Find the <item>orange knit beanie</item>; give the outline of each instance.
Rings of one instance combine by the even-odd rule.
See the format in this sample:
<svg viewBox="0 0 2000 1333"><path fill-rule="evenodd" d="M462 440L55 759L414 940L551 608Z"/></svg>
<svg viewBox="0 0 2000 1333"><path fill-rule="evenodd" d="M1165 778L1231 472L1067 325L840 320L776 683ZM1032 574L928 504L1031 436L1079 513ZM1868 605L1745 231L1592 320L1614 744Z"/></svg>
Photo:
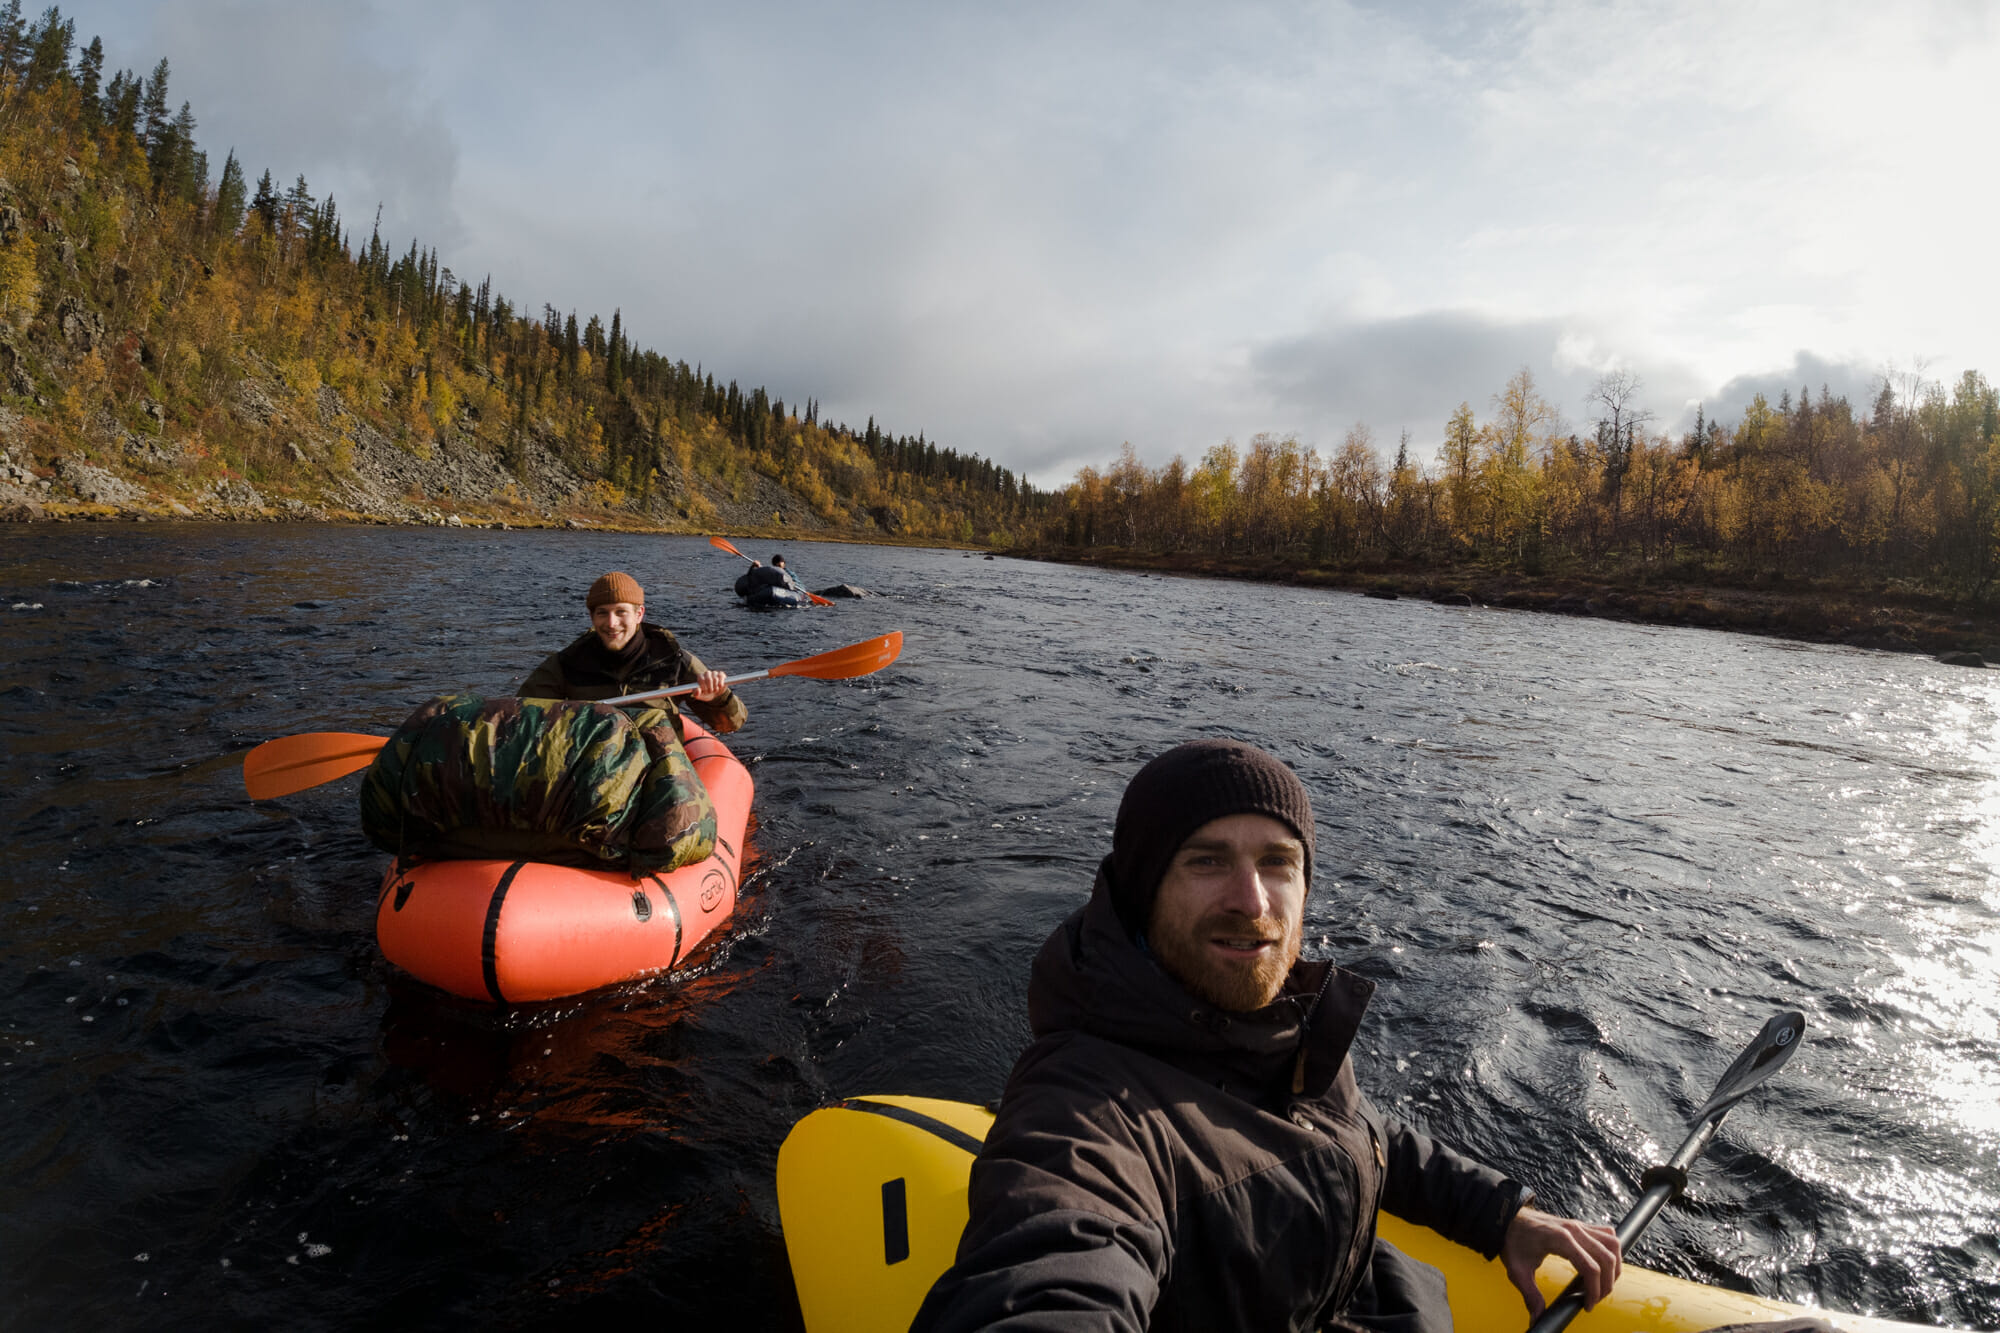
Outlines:
<svg viewBox="0 0 2000 1333"><path fill-rule="evenodd" d="M611 572L600 577L591 585L586 598L586 608L594 611L597 606L622 602L644 607L644 593L637 581L624 572Z"/></svg>

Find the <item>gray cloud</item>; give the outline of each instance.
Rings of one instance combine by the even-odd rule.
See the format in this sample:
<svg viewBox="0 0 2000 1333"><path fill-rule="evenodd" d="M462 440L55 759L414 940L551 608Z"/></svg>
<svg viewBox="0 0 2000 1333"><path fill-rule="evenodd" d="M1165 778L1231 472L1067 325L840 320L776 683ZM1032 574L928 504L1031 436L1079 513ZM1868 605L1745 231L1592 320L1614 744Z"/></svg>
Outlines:
<svg viewBox="0 0 2000 1333"><path fill-rule="evenodd" d="M1460 402L1469 402L1482 421L1491 415L1493 398L1515 372L1528 367L1543 395L1566 417L1570 429L1585 430L1599 411L1589 398L1607 364L1578 364L1564 353L1576 330L1557 320L1500 321L1462 312L1437 312L1396 319L1354 322L1260 347L1252 358L1253 372L1281 419L1318 423L1318 438L1332 438L1331 424L1366 421L1381 445L1407 427L1424 458L1442 437L1445 420ZM1638 407L1650 414L1652 430L1679 433L1691 428L1699 409L1708 419L1735 422L1759 392L1772 404L1806 390L1817 399L1823 388L1865 412L1883 378L1883 367L1825 357L1799 350L1784 368L1733 377L1717 388L1683 365L1622 358L1615 364L1639 376Z"/></svg>
<svg viewBox="0 0 2000 1333"><path fill-rule="evenodd" d="M1652 430L1681 430L1705 396L1697 373L1666 359L1606 355L1587 324L1554 318L1506 321L1466 312L1441 311L1399 318L1340 323L1309 336L1266 344L1252 358L1253 371L1280 416L1317 423L1316 436L1324 442L1357 421L1369 423L1379 447L1392 447L1402 430L1409 430L1414 456L1428 461L1442 439L1447 419L1460 403L1470 404L1480 421L1491 418L1497 396L1516 372L1529 369L1539 392L1562 416L1565 429L1586 432L1602 410L1591 396L1604 373L1615 368L1638 376L1637 409L1649 415Z"/></svg>
<svg viewBox="0 0 2000 1333"><path fill-rule="evenodd" d="M1795 402L1802 391L1809 393L1817 401L1823 388L1836 397L1845 397L1858 413L1866 415L1885 376L1886 367L1866 365L1857 361L1828 359L1803 350L1796 353L1788 368L1764 373L1735 376L1709 396L1705 406L1708 417L1730 423L1737 421L1760 392L1774 406L1788 393Z"/></svg>
<svg viewBox="0 0 2000 1333"><path fill-rule="evenodd" d="M1531 370L1544 397L1573 419L1594 376L1582 371L1557 372L1551 364L1564 329L1554 320L1502 322L1463 312L1442 311L1393 319L1346 323L1306 336L1266 344L1252 353L1251 372L1282 414L1317 423L1366 421L1380 439L1392 439L1407 427L1415 439L1433 445L1442 438L1446 420L1461 402L1470 402L1482 418L1488 415L1490 401L1523 366Z"/></svg>

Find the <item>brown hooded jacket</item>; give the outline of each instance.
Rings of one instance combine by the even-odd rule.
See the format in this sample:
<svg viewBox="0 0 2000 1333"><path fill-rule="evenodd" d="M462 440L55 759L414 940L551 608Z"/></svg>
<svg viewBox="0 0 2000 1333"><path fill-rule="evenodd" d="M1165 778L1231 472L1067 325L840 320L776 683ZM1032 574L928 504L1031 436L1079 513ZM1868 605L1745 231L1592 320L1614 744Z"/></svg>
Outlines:
<svg viewBox="0 0 2000 1333"><path fill-rule="evenodd" d="M1335 1314L1367 1327L1424 1333L1451 1328L1441 1276L1376 1239L1374 1217L1380 1207L1493 1257L1528 1190L1377 1111L1357 1090L1349 1052L1374 983L1324 962L1300 962L1274 1004L1251 1014L1225 1013L1192 998L1120 924L1110 904L1107 858L1089 903L1057 928L1035 960L1027 999L1035 1039L1014 1065L995 1123L970 1176L970 1218L952 1269L933 1286L912 1331L994 1329L1308 1331Z"/></svg>

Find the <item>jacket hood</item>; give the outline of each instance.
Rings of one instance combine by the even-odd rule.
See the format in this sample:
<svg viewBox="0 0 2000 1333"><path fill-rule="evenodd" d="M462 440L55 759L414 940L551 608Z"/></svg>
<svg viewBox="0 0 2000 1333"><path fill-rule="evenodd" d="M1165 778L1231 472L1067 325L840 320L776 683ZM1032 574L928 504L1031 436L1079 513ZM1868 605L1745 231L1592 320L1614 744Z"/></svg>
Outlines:
<svg viewBox="0 0 2000 1333"><path fill-rule="evenodd" d="M1229 1013L1192 995L1125 931L1112 904L1109 857L1098 870L1090 900L1052 932L1033 963L1028 995L1029 1019L1037 1039L1070 1030L1146 1051L1172 1052L1175 1063L1203 1065L1214 1079L1250 1085L1271 1098L1291 1094L1322 1095L1338 1075L1374 989L1374 982L1324 961L1300 961L1292 969L1277 1000L1253 1013Z"/></svg>

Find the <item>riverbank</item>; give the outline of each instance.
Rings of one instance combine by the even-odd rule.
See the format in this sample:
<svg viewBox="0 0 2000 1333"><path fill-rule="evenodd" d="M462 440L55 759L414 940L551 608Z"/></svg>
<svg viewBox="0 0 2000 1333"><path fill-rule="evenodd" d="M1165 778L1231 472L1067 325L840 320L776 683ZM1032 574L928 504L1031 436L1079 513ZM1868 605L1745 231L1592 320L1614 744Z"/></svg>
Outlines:
<svg viewBox="0 0 2000 1333"><path fill-rule="evenodd" d="M1923 593L1857 590L1806 583L1750 588L1658 580L1640 583L1574 576L1535 576L1474 566L1418 570L1370 570L1305 568L1273 558L1225 557L1199 553L1152 553L1113 548L1023 547L998 552L1012 557L1155 573L1346 589L1379 598L1416 598L1443 604L1529 610L1633 622L1696 627L1935 656L1954 665L2000 664L2000 622L1989 615L1974 615Z"/></svg>
<svg viewBox="0 0 2000 1333"><path fill-rule="evenodd" d="M544 450L531 450L526 471L538 484L525 490L512 474L499 474L486 454L472 447L437 448L421 459L386 447L382 439L362 430L343 471L276 494L237 477L191 486L183 476L93 464L75 455L57 455L51 464L31 469L6 443L11 414L0 406L0 523L157 522L306 523L387 527L422 526L501 530L559 529L657 535L719 535L785 543L850 541L878 545L970 549L964 541L890 533L866 513L828 521L773 480L752 472L732 486L689 481L677 506L630 507L597 502L604 498Z"/></svg>
<svg viewBox="0 0 2000 1333"><path fill-rule="evenodd" d="M849 544L889 548L955 550L970 556L988 548L948 539L895 536L869 530L855 531L823 526L812 530L770 524L661 522L605 511L536 513L525 511L438 511L407 517L319 506L266 506L254 509L220 504L186 505L177 502L117 505L72 503L26 506L0 501L0 525L231 523L251 525L320 524L332 527L438 527L501 531L565 530L651 536L723 536L742 543L774 543L776 547Z"/></svg>
<svg viewBox="0 0 2000 1333"><path fill-rule="evenodd" d="M198 519L253 522L318 522L499 528L587 528L650 532L759 531L837 533L882 530L863 509L818 514L806 500L752 468L717 478L665 464L657 491L641 500L580 472L564 459L553 436L538 425L529 428L512 463L502 460L472 429L446 428L422 444L395 440L351 409L342 395L322 387L307 408L276 406L284 384L245 378L229 401L234 428L283 434L281 474L254 479L216 464L208 450L164 420L155 436L128 432L119 446L90 452L16 410L0 405L0 522Z"/></svg>

